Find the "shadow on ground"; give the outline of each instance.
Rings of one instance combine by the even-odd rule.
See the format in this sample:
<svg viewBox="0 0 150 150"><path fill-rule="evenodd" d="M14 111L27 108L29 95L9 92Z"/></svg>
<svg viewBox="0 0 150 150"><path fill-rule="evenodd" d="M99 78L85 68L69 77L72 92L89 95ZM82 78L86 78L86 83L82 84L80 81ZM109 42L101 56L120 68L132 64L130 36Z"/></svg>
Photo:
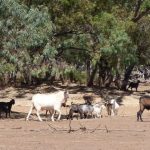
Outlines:
<svg viewBox="0 0 150 150"><path fill-rule="evenodd" d="M20 112L12 111L11 113L11 117L9 118L10 117L6 118L5 116L5 112L4 114L3 112L0 119L4 119L2 120L6 119L4 120L11 119L24 119L25 120L27 116L28 113ZM51 119L49 113L47 118L46 115L44 113L39 115L41 116L41 117L43 121L50 121ZM32 113L29 118L29 120L38 121L39 121L37 116L36 113ZM61 115L61 120L67 119L68 115ZM56 121L58 116L56 113L54 117L55 119Z"/></svg>

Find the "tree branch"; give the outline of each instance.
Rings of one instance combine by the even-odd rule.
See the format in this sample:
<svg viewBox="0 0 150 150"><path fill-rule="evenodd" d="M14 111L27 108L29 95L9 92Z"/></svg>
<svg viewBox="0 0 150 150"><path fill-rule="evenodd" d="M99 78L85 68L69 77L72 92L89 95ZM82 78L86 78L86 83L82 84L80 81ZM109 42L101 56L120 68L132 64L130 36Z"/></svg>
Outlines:
<svg viewBox="0 0 150 150"><path fill-rule="evenodd" d="M150 14L150 8L145 9L147 10L141 12L138 16L134 17L132 20L135 22L139 21L141 18L149 14Z"/></svg>
<svg viewBox="0 0 150 150"><path fill-rule="evenodd" d="M145 11L140 12L140 10L141 6L144 1L145 0L137 0L135 8L135 12L133 17L132 20L133 22L137 22L143 17L146 15L150 14L150 8L149 7L144 10Z"/></svg>
<svg viewBox="0 0 150 150"><path fill-rule="evenodd" d="M137 0L136 4L135 9L134 17L132 18L136 18L138 16L141 5L143 1L144 0Z"/></svg>

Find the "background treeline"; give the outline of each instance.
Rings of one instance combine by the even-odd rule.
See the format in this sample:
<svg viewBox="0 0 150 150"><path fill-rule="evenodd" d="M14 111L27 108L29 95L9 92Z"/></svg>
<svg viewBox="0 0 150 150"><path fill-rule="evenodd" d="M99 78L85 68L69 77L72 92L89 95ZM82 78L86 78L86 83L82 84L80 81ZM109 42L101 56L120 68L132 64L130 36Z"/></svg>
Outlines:
<svg viewBox="0 0 150 150"><path fill-rule="evenodd" d="M150 0L0 0L0 82L1 86L8 85L24 84L27 85L39 84L45 82L51 84L55 81L60 81L64 84L67 80L80 84L84 84L88 86L92 86L96 84L100 86L110 86L114 80L118 83L121 88L125 89L129 77L135 65L150 65Z"/></svg>

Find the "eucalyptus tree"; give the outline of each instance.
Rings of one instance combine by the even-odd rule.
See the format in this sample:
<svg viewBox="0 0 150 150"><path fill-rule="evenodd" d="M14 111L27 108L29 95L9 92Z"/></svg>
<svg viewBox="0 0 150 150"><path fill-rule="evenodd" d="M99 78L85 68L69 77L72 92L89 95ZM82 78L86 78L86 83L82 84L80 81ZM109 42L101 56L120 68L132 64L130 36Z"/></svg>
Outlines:
<svg viewBox="0 0 150 150"><path fill-rule="evenodd" d="M94 22L96 25L97 33L99 33L100 34L96 36L98 36L100 40L98 52L99 52L99 57L96 58L99 65L99 79L100 77L103 82L100 84L104 84L107 79L109 80L107 84L107 86L112 82L114 74L116 76L120 76L120 72L124 71L124 68L127 63L131 63L134 59L133 58L135 55L136 46L132 43L131 39L126 31L127 25L126 21L125 21L121 18L115 14L114 10L111 10L114 12L106 12L102 13L98 16L96 16ZM88 84L90 85L92 82Z"/></svg>
<svg viewBox="0 0 150 150"><path fill-rule="evenodd" d="M0 10L1 14L0 19L0 31L2 35L0 44L1 46L1 53L0 57L1 61L1 69L0 67L1 76L2 78L3 73L8 73L8 74L12 73L16 76L17 72L21 72L20 73L25 82L31 82L31 75L36 75L36 76L44 74L48 69L48 68L53 61L54 56L56 51L51 42L53 26L46 6L40 7L39 8L30 6L30 8L16 0L1 0ZM49 60L49 65L43 63ZM44 69L43 67L44 64ZM6 69L3 68L8 68Z"/></svg>
<svg viewBox="0 0 150 150"><path fill-rule="evenodd" d="M127 10L123 12L121 7L116 6L120 4L113 1L95 1L87 0L86 2L77 0L77 1L62 0L57 2L51 1L49 7L51 8L50 11L53 17L53 23L54 21L56 26L56 30L55 37L56 35L56 40L60 46L57 50L59 54L58 56L62 57L68 62L74 66L86 66L87 70L87 76L88 86L92 86L94 81L95 76L98 68L97 66L101 63L100 60L103 56L104 58L109 64L109 68L113 68L115 68L116 64L110 62L113 57L111 59L112 53L115 57L115 53L122 54L121 48L127 49L127 44L130 48L123 53L128 55L129 50L131 50L131 42L129 41L130 37L127 35L125 27L122 22L130 19L125 19L124 15L116 14L121 12L123 13L127 13ZM122 39L118 39L118 41L122 40L122 44L118 45L119 49L112 50L112 45L117 44L111 40L115 40L115 36L113 39L112 37L114 33L117 38L119 38L123 35ZM110 51L117 51L110 53L105 48L109 43L109 48L107 47ZM123 25L122 30L119 26L119 24ZM123 64L125 60L119 59L123 62L119 64ZM112 69L111 73L112 72L116 69ZM135 47L133 45L133 52ZM118 29L121 32L117 32ZM122 15L124 18L121 19ZM113 15L113 10L115 12ZM127 55L122 55L125 57ZM120 67L118 63L118 67ZM53 8L50 7L53 6Z"/></svg>
<svg viewBox="0 0 150 150"><path fill-rule="evenodd" d="M122 89L126 89L127 82L129 78L131 72L135 64L137 64L141 63L142 58L139 52L140 48L138 43L136 42L141 41L148 39L145 41L149 41L148 35L143 38L143 36L137 36L140 32L138 31L143 18L146 18L143 20L148 20L149 16L148 15L150 12L150 1L145 0L141 1L142 0L132 1L119 1L116 0L109 2L109 5L106 1L109 7L111 3L111 7L112 8L108 7L110 9L105 9L98 15L96 15L96 19L99 20L95 23L98 23L101 30L100 32L96 32L101 34L101 41L103 41L100 49L101 53L100 57L104 60L100 63L100 67L102 66L102 69L99 69L101 74L103 74L100 76L105 78L108 72L107 70L111 71L110 75L111 73L116 74L117 77L121 75L118 75L119 72L123 73L124 71L124 79L122 85ZM150 50L146 49L148 48L148 44L147 44L147 48L143 49L143 53ZM106 74L103 69L106 68ZM148 23L144 25L148 27ZM149 32L148 31L145 35L149 34ZM144 55L147 56L147 61L149 55ZM103 61L105 66L106 67L103 67ZM105 14L106 15L101 15L101 14ZM110 77L112 77L111 74ZM144 36L144 31L143 34Z"/></svg>
<svg viewBox="0 0 150 150"><path fill-rule="evenodd" d="M132 30L132 28L127 31L130 36L131 38L132 36L132 40L137 46L137 57L138 61L137 63L133 63L127 66L125 71L124 78L121 88L124 90L126 90L126 85L127 87L128 80L133 69L136 64L138 65L139 64L145 65L144 60L143 62L140 60L143 60L141 53L141 51L146 54L149 49L149 43L144 49L142 48L141 50L141 44L144 39L145 42L145 38L142 38L145 36L140 36L138 35L141 34L141 28L142 20L149 20L150 8L150 1L148 0L136 0L131 6L130 12L131 11L130 17L132 22L134 23L136 27ZM146 30L144 29L142 32L143 35L146 34L146 35L148 34ZM149 55L144 55L147 56L145 60L147 60L149 59ZM146 36L146 41L150 42L147 37L149 36ZM144 25L148 26L146 28L150 25L146 24Z"/></svg>

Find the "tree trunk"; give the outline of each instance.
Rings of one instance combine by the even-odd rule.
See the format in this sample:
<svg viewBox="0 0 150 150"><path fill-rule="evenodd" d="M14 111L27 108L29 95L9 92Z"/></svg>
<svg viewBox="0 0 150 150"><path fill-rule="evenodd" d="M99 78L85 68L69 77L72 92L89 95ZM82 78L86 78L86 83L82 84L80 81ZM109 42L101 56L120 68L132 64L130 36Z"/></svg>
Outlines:
<svg viewBox="0 0 150 150"><path fill-rule="evenodd" d="M88 87L92 87L93 85L94 80L97 70L98 66L98 62L97 61L94 69L91 74L90 78L87 84Z"/></svg>
<svg viewBox="0 0 150 150"><path fill-rule="evenodd" d="M115 85L119 91L121 88L121 83L122 85L121 81L121 77L118 71L116 74L116 79L114 81Z"/></svg>
<svg viewBox="0 0 150 150"><path fill-rule="evenodd" d="M133 65L135 64L131 65L127 68L126 69L124 77L124 81L123 79L121 89L122 90L126 91L126 89L128 82L130 76L133 69L135 65Z"/></svg>
<svg viewBox="0 0 150 150"><path fill-rule="evenodd" d="M113 75L112 74L110 75L109 76L108 82L105 84L105 87L110 87L110 86L113 81Z"/></svg>
<svg viewBox="0 0 150 150"><path fill-rule="evenodd" d="M90 65L90 61L89 58L86 62L86 66L87 74L87 85L90 79L91 72L90 67L91 63Z"/></svg>

